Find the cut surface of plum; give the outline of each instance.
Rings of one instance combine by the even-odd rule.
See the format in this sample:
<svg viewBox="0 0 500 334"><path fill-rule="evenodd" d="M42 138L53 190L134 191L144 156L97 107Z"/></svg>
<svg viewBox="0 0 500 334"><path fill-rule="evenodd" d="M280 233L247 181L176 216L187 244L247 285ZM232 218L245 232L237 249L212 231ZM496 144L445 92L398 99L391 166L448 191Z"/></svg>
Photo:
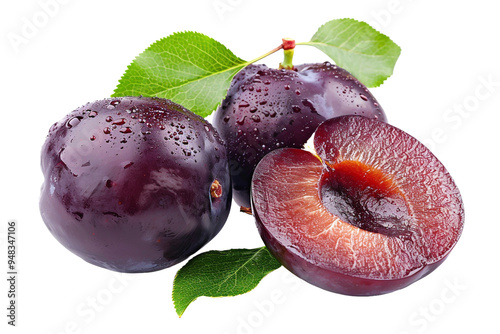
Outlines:
<svg viewBox="0 0 500 334"><path fill-rule="evenodd" d="M340 219L364 230L391 236L409 236L411 214L404 195L391 179L381 171L358 161L346 160L326 168L320 180L320 191L321 199L327 210Z"/></svg>
<svg viewBox="0 0 500 334"><path fill-rule="evenodd" d="M358 116L343 116L322 122L315 133L314 144L317 156L305 150L287 148L271 152L257 165L252 182L253 211L262 238L273 255L286 267L296 275L315 285L330 291L351 295L377 295L403 288L434 270L447 256L462 234L464 216L463 205L459 191L446 169L427 148L405 132L383 122Z"/></svg>

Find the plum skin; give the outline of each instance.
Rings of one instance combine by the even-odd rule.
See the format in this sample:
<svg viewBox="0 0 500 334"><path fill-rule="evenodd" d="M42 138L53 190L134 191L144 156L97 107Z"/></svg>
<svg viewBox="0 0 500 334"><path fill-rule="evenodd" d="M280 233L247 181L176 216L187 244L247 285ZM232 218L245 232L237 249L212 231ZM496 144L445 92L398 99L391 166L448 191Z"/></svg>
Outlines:
<svg viewBox="0 0 500 334"><path fill-rule="evenodd" d="M328 120L317 129L314 140L317 156L305 151L291 148L276 150L267 155L257 166L252 183L252 209L260 235L272 254L291 272L310 283L326 290L348 295L361 296L385 294L405 287L434 271L449 255L462 233L464 216L463 205L460 194L450 175L436 157L414 138L387 124L357 116L347 116ZM336 215L343 210L330 210L333 205L339 203L346 209L343 197L334 202L323 197L325 189L331 191L329 181L337 179L337 186L346 187L344 193L333 196L347 196L354 203L347 215ZM355 172L350 168L342 170L342 163L352 166L358 159L372 162L365 171ZM402 226L384 226L395 213L401 217ZM359 223L357 216L368 216L375 220ZM388 172L392 178L371 178ZM407 203L399 203L396 194L401 195ZM387 206L379 206L387 200L395 202ZM352 183L352 175L358 175L359 179ZM400 210L402 205L409 205L409 210ZM367 208L372 212L363 212Z"/></svg>
<svg viewBox="0 0 500 334"><path fill-rule="evenodd" d="M233 196L237 204L243 207L250 207L250 191L252 174L259 161L268 153L275 149L286 147L302 148L320 123L327 119L339 116L355 114L386 121L386 116L383 110L369 90L348 72L339 67L326 62L321 64L304 64L297 66L295 70L271 69L264 65L249 65L234 77L226 97L214 114L214 126L219 132L226 144L228 154L233 186Z"/></svg>
<svg viewBox="0 0 500 334"><path fill-rule="evenodd" d="M231 203L231 184L225 147L215 129L205 120L179 105L165 99L140 97L123 97L106 99L89 103L75 110L52 126L42 149L41 164L45 179L41 190L40 211L45 224L59 242L78 256L95 265L120 272L149 272L169 267L184 260L212 239L222 228L228 216ZM216 197L210 192L215 180L218 188Z"/></svg>
<svg viewBox="0 0 500 334"><path fill-rule="evenodd" d="M426 266L411 275L404 278L388 280L377 280L369 278L358 277L352 276L318 266L305 259L301 256L289 250L270 235L268 230L264 227L259 216L256 214L257 226L260 235L266 246L277 260L286 268L297 276L309 283L325 290L351 296L370 296L386 294L403 288L426 276L436 269L448 256L443 257L440 261L434 263Z"/></svg>

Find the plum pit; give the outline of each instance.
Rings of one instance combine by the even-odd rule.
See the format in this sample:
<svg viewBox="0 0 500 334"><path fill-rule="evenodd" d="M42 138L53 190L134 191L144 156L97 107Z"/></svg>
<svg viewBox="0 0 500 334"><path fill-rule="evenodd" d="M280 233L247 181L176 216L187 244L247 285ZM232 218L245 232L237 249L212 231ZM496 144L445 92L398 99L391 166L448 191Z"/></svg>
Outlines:
<svg viewBox="0 0 500 334"><path fill-rule="evenodd" d="M386 175L381 171L358 161L346 160L326 168L320 180L320 197L324 206L328 211L342 220L354 226L370 232L378 233L393 237L400 236L410 236L411 214L404 195L390 177Z"/></svg>

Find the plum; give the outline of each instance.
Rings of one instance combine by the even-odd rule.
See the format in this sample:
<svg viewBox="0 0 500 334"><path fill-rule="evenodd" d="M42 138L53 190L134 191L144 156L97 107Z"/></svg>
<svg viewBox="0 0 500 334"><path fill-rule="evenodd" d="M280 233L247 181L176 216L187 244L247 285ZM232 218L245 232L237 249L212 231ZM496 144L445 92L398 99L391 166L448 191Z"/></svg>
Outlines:
<svg viewBox="0 0 500 334"><path fill-rule="evenodd" d="M263 158L256 168L252 182L253 211L261 237L272 254L290 271L307 281L326 290L349 295L377 295L401 289L430 273L445 260L461 235L464 222L464 211L460 192L445 167L426 147L404 131L381 121L360 116L343 116L324 121L314 134L315 154L305 150L287 148L273 151Z"/></svg>
<svg viewBox="0 0 500 334"><path fill-rule="evenodd" d="M250 207L250 187L252 175L256 165L266 154L276 149L285 147L302 148L321 122L337 116L355 114L386 121L385 113L369 90L348 72L339 67L326 62L321 64L302 64L292 70L284 69L271 69L261 64L247 66L234 77L226 97L214 114L213 123L226 143L233 186L233 195L236 203L243 207Z"/></svg>
<svg viewBox="0 0 500 334"><path fill-rule="evenodd" d="M41 190L40 211L45 224L59 242L74 253L92 264L120 272L149 272L169 267L185 259L198 250L215 236L223 226L228 216L231 203L231 184L225 147L215 129L205 120L179 105L165 99L140 97L121 97L99 100L85 105L75 110L52 126L42 149L41 166L45 179Z"/></svg>

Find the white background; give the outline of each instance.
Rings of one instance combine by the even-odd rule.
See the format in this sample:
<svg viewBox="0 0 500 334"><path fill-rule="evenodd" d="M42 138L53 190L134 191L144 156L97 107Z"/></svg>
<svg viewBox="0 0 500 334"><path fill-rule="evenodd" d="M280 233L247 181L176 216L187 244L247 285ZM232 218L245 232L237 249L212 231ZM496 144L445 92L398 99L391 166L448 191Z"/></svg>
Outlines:
<svg viewBox="0 0 500 334"><path fill-rule="evenodd" d="M26 0L22 1L3 1L0 7L0 83L1 154L0 219L0 266L6 277L6 223L10 218L18 221L19 298L18 327L12 328L6 324L7 286L5 278L0 285L1 333L8 327L9 333L318 333L498 333L498 264L500 225L498 214L498 138L500 90L500 59L498 11L491 0L461 1L398 0L332 1L205 0L201 1L168 1ZM293 37L299 42L308 40L320 25L332 19L350 17L371 23L401 46L402 52L393 76L382 86L371 90L386 111L390 122L426 143L447 167L462 192L466 213L465 228L462 237L448 259L431 275L405 289L383 296L364 298L343 296L323 291L293 277L283 268L271 273L252 293L232 298L200 298L189 307L182 318L177 317L171 301L172 280L180 265L150 274L120 275L88 264L65 249L54 239L41 220L38 209L39 190L43 179L39 166L41 146L50 126L66 114L84 103L109 96L129 63L151 43L176 31L192 30L204 33L218 40L243 59L253 59L278 45L283 37ZM202 250L258 247L262 245L252 218L239 213L234 205L233 210L222 232ZM295 63L326 61L328 57L309 47L296 48ZM265 59L268 65L277 66L282 54ZM17 47L8 39L15 35L26 39ZM25 26L30 23L37 24L36 30L27 31Z"/></svg>

